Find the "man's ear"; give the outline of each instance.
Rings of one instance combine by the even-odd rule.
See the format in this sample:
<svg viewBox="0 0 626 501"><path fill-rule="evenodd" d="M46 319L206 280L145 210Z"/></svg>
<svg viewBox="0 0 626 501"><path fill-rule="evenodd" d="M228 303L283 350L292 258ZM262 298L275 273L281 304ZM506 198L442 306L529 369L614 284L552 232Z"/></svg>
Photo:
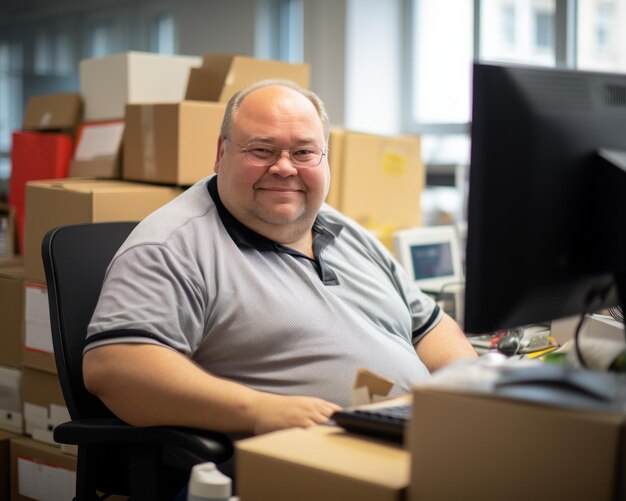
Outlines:
<svg viewBox="0 0 626 501"><path fill-rule="evenodd" d="M215 161L214 166L214 172L218 174L219 171L221 160L223 156L225 147L225 140L221 134L218 138L217 143L217 148Z"/></svg>

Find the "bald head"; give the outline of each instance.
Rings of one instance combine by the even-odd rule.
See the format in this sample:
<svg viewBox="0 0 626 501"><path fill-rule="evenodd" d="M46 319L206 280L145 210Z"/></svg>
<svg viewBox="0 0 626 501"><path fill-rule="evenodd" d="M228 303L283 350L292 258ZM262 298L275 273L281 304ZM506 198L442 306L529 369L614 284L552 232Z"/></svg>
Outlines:
<svg viewBox="0 0 626 501"><path fill-rule="evenodd" d="M306 99L313 107L320 120L323 131L325 143L328 144L329 130L329 119L324 104L314 92L303 88L289 80L264 80L255 83L242 89L232 96L227 104L220 132L222 137L230 137L232 122L243 104L247 101L249 106L246 106L246 112L253 110L256 103L264 103L269 98L275 98L279 95L281 99L277 101L278 105L288 106L289 100L293 103L302 102L302 98Z"/></svg>

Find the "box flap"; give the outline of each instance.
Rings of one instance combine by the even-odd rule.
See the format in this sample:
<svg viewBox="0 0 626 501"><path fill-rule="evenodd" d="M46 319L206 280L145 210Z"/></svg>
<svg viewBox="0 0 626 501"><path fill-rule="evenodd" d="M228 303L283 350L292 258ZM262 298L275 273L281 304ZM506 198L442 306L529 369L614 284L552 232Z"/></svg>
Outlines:
<svg viewBox="0 0 626 501"><path fill-rule="evenodd" d="M74 159L81 161L93 160L105 158L115 158L120 152L124 129L124 121L107 121L105 122L99 122L85 123L81 124L78 136L76 149L74 155Z"/></svg>
<svg viewBox="0 0 626 501"><path fill-rule="evenodd" d="M191 69L185 100L194 100L227 102L238 90L257 81L265 79L285 79L292 80L304 88L309 88L309 78L310 69L308 64L294 64L281 61L257 59L249 56L217 54L204 54L202 67Z"/></svg>
<svg viewBox="0 0 626 501"><path fill-rule="evenodd" d="M26 108L23 121L23 128L31 130L53 130L74 129L78 124L81 118L82 110L82 101L79 93L59 93L46 95L36 96L29 99Z"/></svg>
<svg viewBox="0 0 626 501"><path fill-rule="evenodd" d="M309 66L306 64L293 64L281 61L257 59L243 56L236 56L233 60L231 67L224 84L219 101L226 102L240 89L260 80L269 79L282 79L291 80L302 87L309 88Z"/></svg>

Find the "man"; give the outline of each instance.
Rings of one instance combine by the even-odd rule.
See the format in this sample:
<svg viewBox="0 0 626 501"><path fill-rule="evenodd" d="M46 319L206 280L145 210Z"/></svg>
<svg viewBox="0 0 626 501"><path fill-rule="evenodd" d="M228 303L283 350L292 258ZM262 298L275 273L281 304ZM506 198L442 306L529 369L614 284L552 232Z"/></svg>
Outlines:
<svg viewBox="0 0 626 501"><path fill-rule="evenodd" d="M370 369L396 381L393 394L402 394L431 371L459 358L476 356L457 325L413 285L387 251L363 229L323 203L330 183L327 155L328 119L323 105L315 95L290 83L265 81L239 92L229 101L220 134L214 176L201 181L144 220L130 236L112 262L89 330L83 368L86 386L120 418L134 425L177 425L231 432L261 433L294 426L305 427L324 422L338 409L349 404L353 379L359 366Z"/></svg>

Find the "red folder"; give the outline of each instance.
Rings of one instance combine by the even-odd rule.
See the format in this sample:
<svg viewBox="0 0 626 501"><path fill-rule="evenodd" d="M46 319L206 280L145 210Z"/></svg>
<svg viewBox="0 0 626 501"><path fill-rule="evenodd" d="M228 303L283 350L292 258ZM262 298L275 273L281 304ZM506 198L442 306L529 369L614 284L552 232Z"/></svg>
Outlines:
<svg viewBox="0 0 626 501"><path fill-rule="evenodd" d="M18 236L19 252L23 251L23 243L25 212L25 186L28 181L48 179L66 178L73 153L74 143L71 135L56 133L48 133L29 131L14 131L12 138L11 163L12 162L8 201L15 209Z"/></svg>

